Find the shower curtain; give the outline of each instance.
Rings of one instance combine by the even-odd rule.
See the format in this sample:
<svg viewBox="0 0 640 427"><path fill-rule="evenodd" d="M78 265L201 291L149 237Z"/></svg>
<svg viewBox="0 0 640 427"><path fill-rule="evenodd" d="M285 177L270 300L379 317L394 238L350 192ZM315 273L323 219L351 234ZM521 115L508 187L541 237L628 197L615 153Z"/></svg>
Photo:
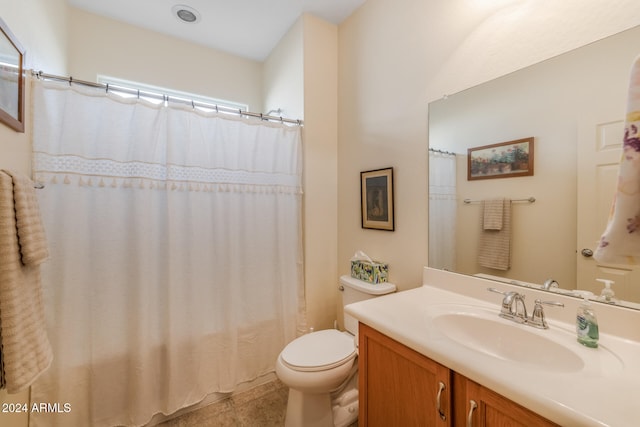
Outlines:
<svg viewBox="0 0 640 427"><path fill-rule="evenodd" d="M429 266L440 269L455 271L456 265L456 214L457 210L456 191L456 159L455 155L429 149L429 256Z"/></svg>
<svg viewBox="0 0 640 427"><path fill-rule="evenodd" d="M222 115L166 103L158 105L139 99L125 99L110 92L76 85L34 80L34 178L45 185L38 195L51 255L42 272L48 330L54 353L53 366L33 385L31 402L58 403L57 410L31 413L31 426L101 426L146 424L155 413L168 414L201 400L211 392L232 392L237 385L273 371L275 361L282 348L305 328L301 220L301 128Z"/></svg>

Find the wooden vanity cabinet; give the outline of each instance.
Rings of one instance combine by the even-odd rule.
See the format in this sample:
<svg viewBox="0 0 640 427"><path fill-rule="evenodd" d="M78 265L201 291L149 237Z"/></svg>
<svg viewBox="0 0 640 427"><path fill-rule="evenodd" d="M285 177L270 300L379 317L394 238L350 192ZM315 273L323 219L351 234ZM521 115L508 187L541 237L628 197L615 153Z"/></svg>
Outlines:
<svg viewBox="0 0 640 427"><path fill-rule="evenodd" d="M549 427L558 425L546 419L499 394L457 373L453 373L454 409L455 426L492 427Z"/></svg>
<svg viewBox="0 0 640 427"><path fill-rule="evenodd" d="M440 427L448 426L499 427L544 427L557 425L495 392L474 382L364 324L359 323L359 427L393 426ZM471 414L471 424L468 424L472 401L477 405Z"/></svg>
<svg viewBox="0 0 640 427"><path fill-rule="evenodd" d="M451 371L444 366L399 343L364 324L359 324L359 427L424 426L442 427L451 425Z"/></svg>

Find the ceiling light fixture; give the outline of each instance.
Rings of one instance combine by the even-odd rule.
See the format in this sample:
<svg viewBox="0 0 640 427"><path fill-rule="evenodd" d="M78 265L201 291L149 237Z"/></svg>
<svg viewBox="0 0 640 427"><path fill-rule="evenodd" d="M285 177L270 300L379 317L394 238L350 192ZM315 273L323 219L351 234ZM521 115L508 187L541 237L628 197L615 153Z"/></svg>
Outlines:
<svg viewBox="0 0 640 427"><path fill-rule="evenodd" d="M200 13L193 8L185 5L175 5L172 9L173 14L182 22L188 23L192 24L200 21Z"/></svg>

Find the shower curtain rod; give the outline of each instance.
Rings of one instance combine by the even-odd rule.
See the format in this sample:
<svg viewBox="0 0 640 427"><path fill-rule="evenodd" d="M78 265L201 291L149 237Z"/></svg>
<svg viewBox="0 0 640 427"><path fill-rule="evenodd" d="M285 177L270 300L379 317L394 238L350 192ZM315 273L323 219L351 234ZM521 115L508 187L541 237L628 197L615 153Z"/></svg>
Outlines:
<svg viewBox="0 0 640 427"><path fill-rule="evenodd" d="M429 148L428 150L433 152L450 155L456 156L456 154L457 153L448 151L444 150L441 150L433 148Z"/></svg>
<svg viewBox="0 0 640 427"><path fill-rule="evenodd" d="M191 105L193 108L198 107L211 108L218 112L234 114L241 116L246 116L268 121L275 121L283 123L289 123L302 126L304 121L297 119L291 119L259 113L245 111L228 107L181 98L160 93L145 91L118 85L104 84L75 79L71 76L67 77L50 74L39 71L31 70L32 75L39 79L48 80L66 81L70 84L75 84L104 89L107 93L111 87L118 91L130 93L139 97L140 95L169 102L169 101Z"/></svg>

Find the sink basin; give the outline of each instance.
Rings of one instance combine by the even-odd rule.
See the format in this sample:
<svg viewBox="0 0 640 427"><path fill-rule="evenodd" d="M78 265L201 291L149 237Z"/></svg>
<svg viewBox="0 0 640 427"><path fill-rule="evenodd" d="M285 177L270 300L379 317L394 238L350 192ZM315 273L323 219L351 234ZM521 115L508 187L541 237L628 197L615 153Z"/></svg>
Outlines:
<svg viewBox="0 0 640 427"><path fill-rule="evenodd" d="M442 334L448 338L468 348L499 359L531 365L543 370L569 373L581 371L585 366L583 358L567 346L545 337L543 333L550 332L546 331L529 330L529 326L517 324L501 318L495 313L492 318L485 316L483 312L465 311L458 310L450 313L441 313L432 317L432 325Z"/></svg>

